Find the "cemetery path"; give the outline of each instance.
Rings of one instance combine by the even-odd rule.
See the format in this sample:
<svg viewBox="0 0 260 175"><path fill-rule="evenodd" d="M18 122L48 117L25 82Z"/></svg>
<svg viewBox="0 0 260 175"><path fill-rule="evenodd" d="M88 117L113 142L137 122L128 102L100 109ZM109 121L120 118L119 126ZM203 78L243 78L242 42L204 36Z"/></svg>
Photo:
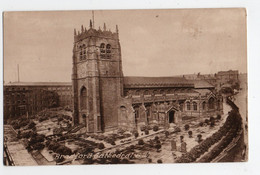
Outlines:
<svg viewBox="0 0 260 175"><path fill-rule="evenodd" d="M4 135L6 139L7 137L7 141L5 142L7 146L11 156L14 162L15 166L31 166L38 165L37 163L30 154L25 148L23 144L19 142L20 141L16 138L16 134L11 125L4 125Z"/></svg>

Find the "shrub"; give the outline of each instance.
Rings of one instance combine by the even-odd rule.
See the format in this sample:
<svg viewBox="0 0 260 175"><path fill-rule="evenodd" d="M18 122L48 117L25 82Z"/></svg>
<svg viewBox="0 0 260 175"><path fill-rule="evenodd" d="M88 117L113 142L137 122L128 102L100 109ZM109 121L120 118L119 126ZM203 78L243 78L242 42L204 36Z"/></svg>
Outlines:
<svg viewBox="0 0 260 175"><path fill-rule="evenodd" d="M130 145L129 149L134 150L135 149L135 145Z"/></svg>
<svg viewBox="0 0 260 175"><path fill-rule="evenodd" d="M115 141L113 140L109 143L112 145L116 145Z"/></svg>
<svg viewBox="0 0 260 175"><path fill-rule="evenodd" d="M181 135L180 137L180 141L183 142L184 136Z"/></svg>
<svg viewBox="0 0 260 175"><path fill-rule="evenodd" d="M221 115L219 113L216 118L218 120L222 119L221 118Z"/></svg>
<svg viewBox="0 0 260 175"><path fill-rule="evenodd" d="M192 135L192 131L188 131L189 136L191 139Z"/></svg>
<svg viewBox="0 0 260 175"><path fill-rule="evenodd" d="M159 159L158 158L157 163L163 163L161 159Z"/></svg>
<svg viewBox="0 0 260 175"><path fill-rule="evenodd" d="M174 132L181 132L181 129L179 127L175 127L174 130Z"/></svg>
<svg viewBox="0 0 260 175"><path fill-rule="evenodd" d="M189 130L190 127L187 123L184 127L184 128L186 131Z"/></svg>
<svg viewBox="0 0 260 175"><path fill-rule="evenodd" d="M48 119L48 117L44 116L40 118L39 121L40 122L42 122Z"/></svg>
<svg viewBox="0 0 260 175"><path fill-rule="evenodd" d="M159 130L159 128L156 124L153 128L153 132L154 130L155 132Z"/></svg>
<svg viewBox="0 0 260 175"><path fill-rule="evenodd" d="M63 117L59 116L58 118L58 122L61 122L63 119Z"/></svg>
<svg viewBox="0 0 260 175"><path fill-rule="evenodd" d="M33 132L36 132L36 127L34 127L32 128Z"/></svg>
<svg viewBox="0 0 260 175"><path fill-rule="evenodd" d="M210 121L215 121L215 119L212 115L210 118Z"/></svg>
<svg viewBox="0 0 260 175"><path fill-rule="evenodd" d="M200 134L197 135L198 140L199 144L202 140L202 135Z"/></svg>
<svg viewBox="0 0 260 175"><path fill-rule="evenodd" d="M28 152L31 152L33 150L31 146L29 144L26 148Z"/></svg>
<svg viewBox="0 0 260 175"><path fill-rule="evenodd" d="M159 137L157 136L155 136L154 140L159 140Z"/></svg>
<svg viewBox="0 0 260 175"><path fill-rule="evenodd" d="M139 139L141 140L138 140L138 145L144 145L144 143L143 139Z"/></svg>
<svg viewBox="0 0 260 175"><path fill-rule="evenodd" d="M146 136L147 135L149 134L149 130L147 128L145 131Z"/></svg>
<svg viewBox="0 0 260 175"><path fill-rule="evenodd" d="M48 147L48 149L53 151L56 152L56 151L60 145L59 143L55 142L52 141L52 143L51 141Z"/></svg>
<svg viewBox="0 0 260 175"><path fill-rule="evenodd" d="M36 124L34 122L30 122L28 126L28 129L30 129L34 128Z"/></svg>
<svg viewBox="0 0 260 175"><path fill-rule="evenodd" d="M204 123L209 124L209 120L207 119L205 119Z"/></svg>
<svg viewBox="0 0 260 175"><path fill-rule="evenodd" d="M30 131L26 132L25 132L21 134L22 139L23 138L27 138L27 139L32 136L32 132ZM19 136L19 133L18 134Z"/></svg>
<svg viewBox="0 0 260 175"><path fill-rule="evenodd" d="M200 126L202 127L203 126L203 122L200 122L199 125Z"/></svg>
<svg viewBox="0 0 260 175"><path fill-rule="evenodd" d="M99 143L98 146L99 149L104 149L105 147L103 143Z"/></svg>
<svg viewBox="0 0 260 175"><path fill-rule="evenodd" d="M161 144L156 144L155 147L157 150L157 152L159 152L161 147Z"/></svg>
<svg viewBox="0 0 260 175"><path fill-rule="evenodd" d="M45 144L47 146L49 146L51 142L50 140L47 140Z"/></svg>
<svg viewBox="0 0 260 175"><path fill-rule="evenodd" d="M150 157L148 160L148 163L152 163L152 159Z"/></svg>
<svg viewBox="0 0 260 175"><path fill-rule="evenodd" d="M29 143L33 145L33 144L41 142L44 142L45 136L43 135L35 135L37 136L32 136Z"/></svg>
<svg viewBox="0 0 260 175"><path fill-rule="evenodd" d="M165 136L168 137L169 135L169 131L165 131Z"/></svg>
<svg viewBox="0 0 260 175"><path fill-rule="evenodd" d="M140 126L140 130L143 131L147 130L146 129L146 127L147 126L144 125Z"/></svg>
<svg viewBox="0 0 260 175"><path fill-rule="evenodd" d="M118 134L124 134L126 132L123 128L119 128L117 131Z"/></svg>
<svg viewBox="0 0 260 175"><path fill-rule="evenodd" d="M57 128L53 129L53 134L57 134L58 135L62 134L63 130L62 128Z"/></svg>
<svg viewBox="0 0 260 175"><path fill-rule="evenodd" d="M134 133L135 138L137 138L139 135L139 133L137 132Z"/></svg>
<svg viewBox="0 0 260 175"><path fill-rule="evenodd" d="M71 149L65 146L62 147L63 151L62 150L63 155L72 155L73 154Z"/></svg>
<svg viewBox="0 0 260 175"><path fill-rule="evenodd" d="M214 120L210 122L210 126L213 127L215 126L215 120Z"/></svg>
<svg viewBox="0 0 260 175"><path fill-rule="evenodd" d="M32 145L33 150L40 150L44 149L45 145L43 143L37 142L39 143L34 143L36 144Z"/></svg>

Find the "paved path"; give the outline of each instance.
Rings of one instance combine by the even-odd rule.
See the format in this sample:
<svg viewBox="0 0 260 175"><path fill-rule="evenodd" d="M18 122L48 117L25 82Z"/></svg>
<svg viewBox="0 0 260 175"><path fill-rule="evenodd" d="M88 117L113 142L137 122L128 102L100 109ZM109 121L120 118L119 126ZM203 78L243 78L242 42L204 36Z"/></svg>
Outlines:
<svg viewBox="0 0 260 175"><path fill-rule="evenodd" d="M16 134L12 127L9 125L4 125L4 136L7 137L7 141L4 143L6 143L11 156L14 162L15 166L29 166L38 165L37 163L30 154L31 153L28 153L23 144L19 142L20 141L16 138Z"/></svg>

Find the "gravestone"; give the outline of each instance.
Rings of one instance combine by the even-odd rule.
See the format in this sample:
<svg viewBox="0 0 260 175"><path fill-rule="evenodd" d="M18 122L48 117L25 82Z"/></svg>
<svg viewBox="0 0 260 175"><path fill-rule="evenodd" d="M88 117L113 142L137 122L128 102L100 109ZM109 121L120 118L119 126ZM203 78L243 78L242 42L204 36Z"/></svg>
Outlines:
<svg viewBox="0 0 260 175"><path fill-rule="evenodd" d="M173 139L171 142L171 151L176 151L177 150L176 141Z"/></svg>
<svg viewBox="0 0 260 175"><path fill-rule="evenodd" d="M181 145L181 152L183 152L183 153L187 152L186 146L187 146L186 142L182 142Z"/></svg>

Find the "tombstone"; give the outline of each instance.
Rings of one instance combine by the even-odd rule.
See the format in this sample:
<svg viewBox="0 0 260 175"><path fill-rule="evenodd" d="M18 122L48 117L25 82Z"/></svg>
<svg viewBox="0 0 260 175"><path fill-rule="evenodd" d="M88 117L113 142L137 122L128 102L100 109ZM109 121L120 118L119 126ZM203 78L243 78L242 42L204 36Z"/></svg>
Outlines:
<svg viewBox="0 0 260 175"><path fill-rule="evenodd" d="M187 152L186 146L187 146L186 142L182 142L181 145L181 152L183 152L183 153Z"/></svg>
<svg viewBox="0 0 260 175"><path fill-rule="evenodd" d="M173 139L171 142L171 151L176 151L177 150L176 141Z"/></svg>

